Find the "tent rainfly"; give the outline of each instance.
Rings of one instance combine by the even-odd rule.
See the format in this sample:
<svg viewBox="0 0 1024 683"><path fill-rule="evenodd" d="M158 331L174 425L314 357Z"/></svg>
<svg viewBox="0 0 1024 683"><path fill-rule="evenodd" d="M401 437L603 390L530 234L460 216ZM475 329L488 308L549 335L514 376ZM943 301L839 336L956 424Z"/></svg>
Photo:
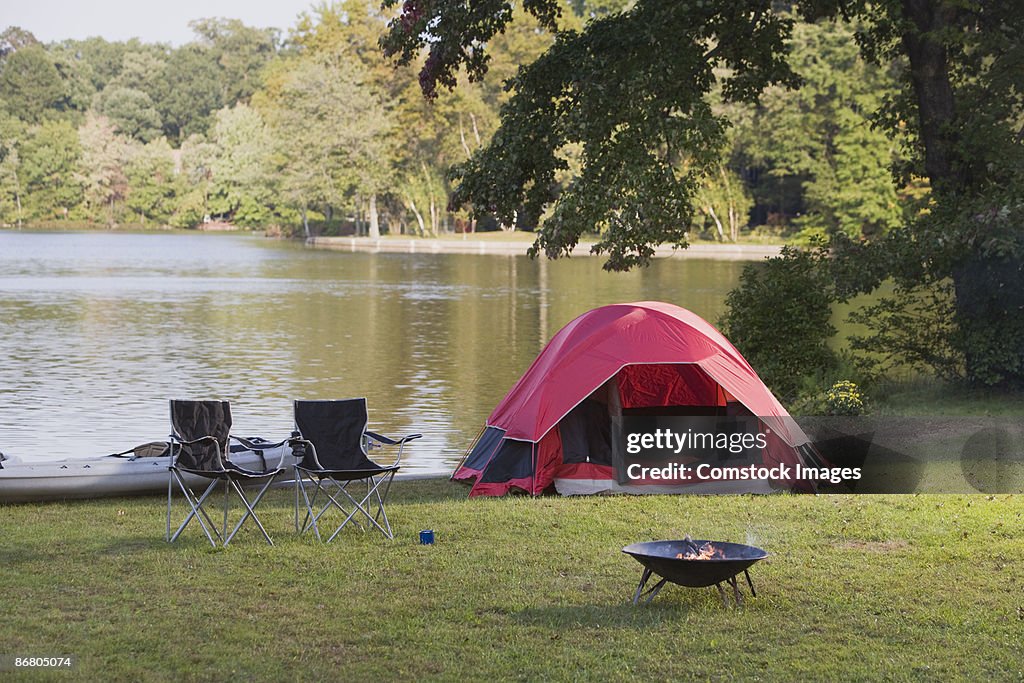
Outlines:
<svg viewBox="0 0 1024 683"><path fill-rule="evenodd" d="M768 439L757 455L763 465L804 464L814 459L809 440L735 347L709 323L686 309L660 301L605 305L583 314L559 331L489 416L485 427L451 478L473 484L470 495L499 496L514 490L537 495L553 489L564 495L610 492L649 493L684 492L771 492L777 484L762 480L671 484L651 482L619 484L613 467L621 439L612 437L615 416L642 415L756 415Z"/></svg>

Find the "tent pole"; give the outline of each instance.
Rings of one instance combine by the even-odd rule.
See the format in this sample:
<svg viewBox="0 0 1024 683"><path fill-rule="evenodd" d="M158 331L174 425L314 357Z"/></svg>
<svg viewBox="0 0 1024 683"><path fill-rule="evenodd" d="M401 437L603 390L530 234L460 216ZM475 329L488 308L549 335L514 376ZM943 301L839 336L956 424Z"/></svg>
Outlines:
<svg viewBox="0 0 1024 683"><path fill-rule="evenodd" d="M451 475L449 479L451 481L453 478L455 473L460 470L477 444L487 427L481 429L471 443Z"/></svg>

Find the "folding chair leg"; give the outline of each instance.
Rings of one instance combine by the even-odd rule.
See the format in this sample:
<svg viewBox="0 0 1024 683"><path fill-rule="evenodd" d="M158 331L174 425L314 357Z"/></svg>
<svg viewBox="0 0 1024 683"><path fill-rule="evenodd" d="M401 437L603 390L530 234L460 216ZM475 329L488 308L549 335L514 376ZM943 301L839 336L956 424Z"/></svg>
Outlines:
<svg viewBox="0 0 1024 683"><path fill-rule="evenodd" d="M306 532L312 525L319 541L319 532L315 525L315 520L311 523L313 517L312 506L315 502L319 491L319 484L317 484L317 488L311 501L307 495L305 482L302 474L296 471L294 479L295 485L295 526L296 532L300 535ZM299 506L300 494L305 506L307 513L300 527L299 521ZM310 483L315 483L311 477L308 477Z"/></svg>
<svg viewBox="0 0 1024 683"><path fill-rule="evenodd" d="M365 532L372 524L387 538L394 539L394 534L385 510L385 501L394 477L394 471L379 477L369 477L362 480L365 484L365 492L351 493L348 487L357 481L337 481L328 477L315 479L296 471L295 484L295 524L297 533L303 534L312 528L318 540L324 540L320 532L320 521L329 510L336 509L345 517L325 542L329 543L335 539L344 527L351 523L357 524ZM299 499L305 504L306 514L301 524L299 520ZM309 485L315 486L311 497L308 490ZM322 494L326 499L323 503L319 503ZM371 510L374 500L377 510Z"/></svg>
<svg viewBox="0 0 1024 683"><path fill-rule="evenodd" d="M224 481L223 512L223 524L222 528L223 530L221 538L226 539L228 526L229 488L229 484L230 480L226 479ZM224 545L226 545L228 541L224 540Z"/></svg>
<svg viewBox="0 0 1024 683"><path fill-rule="evenodd" d="M337 487L339 491L344 492L346 484L340 484L336 481L328 479L326 480L321 480L318 484L317 496L321 491L328 500L313 517L316 522L329 510L336 507L343 514L347 513L348 515L338 528L339 529L345 526L352 519L355 514L356 510L349 512L328 489L322 482L327 481L332 483ZM337 529L328 540L329 543L337 534Z"/></svg>
<svg viewBox="0 0 1024 683"><path fill-rule="evenodd" d="M296 491L296 530L300 535L312 528L318 540L322 540L320 535L318 523L319 517L324 513L314 514L313 508L322 489L322 480L315 481L311 476L307 478L311 484L315 484L315 488L312 499L308 495L305 482L302 478L302 474L297 472L296 477L297 486ZM300 490L307 513L300 527L298 520L298 503Z"/></svg>
<svg viewBox="0 0 1024 683"><path fill-rule="evenodd" d="M254 509L258 504L273 482L273 478L269 478L267 482L260 490L251 503L246 497L242 488L235 480L226 480L234 490L245 507L246 511L243 515L230 534L225 537L224 546L228 544L237 533L248 518L251 517L262 533L268 544L274 545L270 536L256 514Z"/></svg>
<svg viewBox="0 0 1024 683"><path fill-rule="evenodd" d="M346 486L339 487L341 491L355 507L346 519L328 540L329 543L353 517L359 512L388 539L393 539L393 534L384 509L384 501L386 497L386 493L389 489L395 473L391 472L377 479L372 477L368 478L367 487L373 482L373 486L361 501L356 501L354 497L348 492ZM379 523L377 518L365 508L372 495L376 495L378 503L378 515L384 517L384 527ZM385 483L385 497L380 497L379 488Z"/></svg>
<svg viewBox="0 0 1024 683"><path fill-rule="evenodd" d="M217 543L214 539L215 534L218 540L223 540L222 536L204 509L203 505L216 486L217 480L212 481L201 496L197 497L178 472L172 470L172 474L190 507L190 511L173 535L169 535L168 542L175 542L193 518L197 518L210 543L216 548ZM167 531L170 531L171 501L171 482L169 482Z"/></svg>

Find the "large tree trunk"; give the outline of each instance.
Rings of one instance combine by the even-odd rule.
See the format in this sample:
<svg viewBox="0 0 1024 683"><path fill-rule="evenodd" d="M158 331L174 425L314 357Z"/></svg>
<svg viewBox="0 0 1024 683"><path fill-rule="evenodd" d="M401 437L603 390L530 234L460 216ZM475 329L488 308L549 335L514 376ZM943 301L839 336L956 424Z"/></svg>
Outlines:
<svg viewBox="0 0 1024 683"><path fill-rule="evenodd" d="M974 159L962 153L957 128L957 106L950 76L949 55L942 38L958 31L958 2L950 0L903 0L903 14L909 25L901 41L910 61L910 73L917 102L920 134L925 153L925 170L935 194L952 202L971 194L975 180L971 165ZM970 381L985 384L1024 383L1024 344L1019 329L1024 308L1024 267L1017 261L981 252L977 248L956 254L957 263L952 272L956 302L956 314L967 377Z"/></svg>
<svg viewBox="0 0 1024 683"><path fill-rule="evenodd" d="M910 61L910 73L918 105L920 134L925 152L925 171L935 192L958 194L969 181L969 172L965 160L957 158L956 149L958 139L953 125L956 117L956 106L951 83L947 49L942 42L943 35L955 30L954 23L957 17L957 3L946 0L904 0L903 11L909 27L902 37L903 46Z"/></svg>

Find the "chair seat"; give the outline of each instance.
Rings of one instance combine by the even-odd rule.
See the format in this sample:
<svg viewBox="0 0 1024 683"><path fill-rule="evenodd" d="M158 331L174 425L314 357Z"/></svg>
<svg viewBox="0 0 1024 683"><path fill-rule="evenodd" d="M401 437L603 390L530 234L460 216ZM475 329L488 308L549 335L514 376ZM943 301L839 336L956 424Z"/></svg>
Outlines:
<svg viewBox="0 0 1024 683"><path fill-rule="evenodd" d="M179 471L184 472L210 479L244 479L257 480L276 476L284 472L286 468L280 467L263 472L259 472L243 468L228 462L226 464L228 469L222 470L201 470L182 467L175 467Z"/></svg>
<svg viewBox="0 0 1024 683"><path fill-rule="evenodd" d="M385 467L381 466L371 469L356 469L352 470L338 469L325 469L307 468L297 464L295 468L309 475L320 479L329 478L337 480L346 481L357 480L392 472L397 472L400 468L396 466Z"/></svg>

